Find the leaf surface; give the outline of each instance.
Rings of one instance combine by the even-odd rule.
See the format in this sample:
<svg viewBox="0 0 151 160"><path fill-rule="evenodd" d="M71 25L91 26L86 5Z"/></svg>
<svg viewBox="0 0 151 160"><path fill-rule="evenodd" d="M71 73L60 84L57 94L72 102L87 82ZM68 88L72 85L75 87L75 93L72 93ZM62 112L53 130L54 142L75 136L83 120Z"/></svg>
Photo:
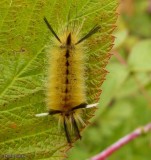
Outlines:
<svg viewBox="0 0 151 160"><path fill-rule="evenodd" d="M116 0L108 0L104 1L94 0L78 0L74 1L66 0L32 0L34 1L26 0L15 0L11 1L1 0L0 5L0 74L0 144L0 156L4 157L5 155L12 154L13 156L22 155L27 159L49 159L56 160L63 159L65 156L66 149L69 148L63 130L58 131L58 120L50 116L42 118L35 117L35 114L47 111L45 103L45 91L47 72L47 56L45 46L50 43L50 39L51 35L44 23L43 17L46 16L56 32L59 32L59 28L66 25L70 15L70 21L78 21L75 23L79 23L83 22L81 33L83 35L89 31L97 22L101 27L101 32L89 40L90 47L88 55L89 59L86 65L89 71L87 73L91 73L94 71L92 75L89 74L87 82L87 93L89 102L93 102L96 97L96 93L101 93L100 92L100 87L107 72L104 69L110 56L108 53L110 51L114 39L111 34L113 30L116 17L115 11L117 6ZM94 90L92 91L93 82L92 78L96 79ZM91 56L96 54L96 60ZM86 117L87 121L90 117ZM96 76L95 72L99 73Z"/></svg>

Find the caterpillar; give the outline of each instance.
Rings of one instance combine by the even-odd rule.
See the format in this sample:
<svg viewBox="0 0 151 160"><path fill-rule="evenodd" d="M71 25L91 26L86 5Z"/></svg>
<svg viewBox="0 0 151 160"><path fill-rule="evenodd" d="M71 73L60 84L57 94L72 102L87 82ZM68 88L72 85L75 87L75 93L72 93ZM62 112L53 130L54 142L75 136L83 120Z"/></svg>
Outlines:
<svg viewBox="0 0 151 160"><path fill-rule="evenodd" d="M87 104L85 84L85 69L84 62L85 64L84 45L84 41L95 34L100 30L100 26L96 25L84 36L80 37L79 32L80 28L76 29L68 26L64 29L60 35L56 33L46 18L44 16L44 21L46 25L52 34L54 36L52 40L52 44L48 54L50 54L48 74L47 90L46 95L47 98L46 103L48 107L48 112L46 113L36 114L37 118L38 117L49 115L58 115L58 119L63 124L66 138L68 143L70 144L72 143L71 132L72 128L74 130L74 134L77 139L81 139L80 130L80 124L84 125L84 122L81 116L82 110L87 108L96 107L98 103L91 104Z"/></svg>

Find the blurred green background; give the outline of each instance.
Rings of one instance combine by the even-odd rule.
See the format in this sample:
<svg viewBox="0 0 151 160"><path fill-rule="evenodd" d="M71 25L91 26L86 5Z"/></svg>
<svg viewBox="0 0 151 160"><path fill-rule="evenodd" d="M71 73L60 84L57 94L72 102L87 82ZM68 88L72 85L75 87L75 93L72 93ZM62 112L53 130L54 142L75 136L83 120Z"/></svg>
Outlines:
<svg viewBox="0 0 151 160"><path fill-rule="evenodd" d="M77 142L74 148L68 152L69 157L68 160L85 160L98 153L125 135L131 132L135 129L148 123L151 121L151 0L121 0L118 12L120 15L117 22L117 27L114 33L116 38L115 42L115 46L111 52L113 55L107 67L107 69L109 72L103 85L102 88L103 91L100 100L99 109L97 110L96 115L92 121L92 124L83 132L83 136L82 140ZM140 137L123 147L107 159L110 160L151 160L151 133L149 133Z"/></svg>

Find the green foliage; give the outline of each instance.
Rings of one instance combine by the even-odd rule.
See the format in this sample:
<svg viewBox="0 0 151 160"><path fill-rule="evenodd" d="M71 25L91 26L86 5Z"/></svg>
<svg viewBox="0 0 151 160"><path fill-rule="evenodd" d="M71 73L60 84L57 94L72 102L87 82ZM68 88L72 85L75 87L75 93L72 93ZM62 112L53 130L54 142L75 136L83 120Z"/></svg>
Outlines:
<svg viewBox="0 0 151 160"><path fill-rule="evenodd" d="M128 61L131 71L145 71L143 72L151 71L151 57L150 52L151 54L150 50L151 52L151 40L144 40L138 43L132 48Z"/></svg>
<svg viewBox="0 0 151 160"><path fill-rule="evenodd" d="M27 159L51 159L56 160L64 158L64 153L68 146L63 132L58 130L58 123L55 118L50 116L42 118L36 118L35 114L43 112L46 112L45 97L45 87L47 71L47 58L45 50L46 44L49 44L49 38L51 35L43 21L43 17L46 16L49 20L55 31L59 32L59 28L67 24L69 15L70 15L70 21L78 21L75 23L80 23L84 20L84 25L81 34L85 34L93 27L96 22L101 25L101 35L97 47L92 42L90 53L95 50L95 54L100 47L100 54L103 58L101 64L103 73L100 75L103 81L106 72L103 69L106 65L108 61L109 55L107 55L112 45L113 39L111 35L116 18L115 12L117 5L115 0L108 0L104 1L96 0L66 0L24 0L12 0L14 1L1 0L0 5L0 74L0 128L1 126L0 135L0 158L5 158L2 156L9 154L16 156L19 154L23 155Z"/></svg>

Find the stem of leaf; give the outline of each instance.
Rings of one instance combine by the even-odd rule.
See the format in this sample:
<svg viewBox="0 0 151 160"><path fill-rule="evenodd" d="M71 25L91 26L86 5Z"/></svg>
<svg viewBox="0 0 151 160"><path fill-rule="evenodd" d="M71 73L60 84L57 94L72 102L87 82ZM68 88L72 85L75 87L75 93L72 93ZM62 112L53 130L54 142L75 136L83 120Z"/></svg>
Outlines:
<svg viewBox="0 0 151 160"><path fill-rule="evenodd" d="M138 137L147 133L150 131L151 131L151 123L148 124L143 127L141 127L135 130L131 133L127 135L120 139L116 142L107 148L99 154L94 156L95 157L90 158L90 160L105 160L107 158L122 147L123 146L130 142Z"/></svg>

